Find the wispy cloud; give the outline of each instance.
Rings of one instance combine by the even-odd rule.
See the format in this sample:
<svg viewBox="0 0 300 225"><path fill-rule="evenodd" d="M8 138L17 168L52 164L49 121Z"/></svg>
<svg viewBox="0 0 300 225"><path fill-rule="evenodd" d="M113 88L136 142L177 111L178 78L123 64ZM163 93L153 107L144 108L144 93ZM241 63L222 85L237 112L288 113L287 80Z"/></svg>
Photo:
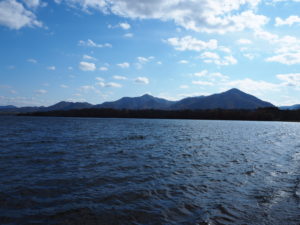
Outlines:
<svg viewBox="0 0 300 225"><path fill-rule="evenodd" d="M188 64L190 62L187 60L181 60L177 62L180 64Z"/></svg>
<svg viewBox="0 0 300 225"><path fill-rule="evenodd" d="M112 29L115 28L120 28L125 30L129 30L131 27L132 26L128 23L126 22L122 22L116 25L112 25L110 24L109 23L108 28Z"/></svg>
<svg viewBox="0 0 300 225"><path fill-rule="evenodd" d="M291 73L287 74L280 74L276 75L277 78L283 82L282 85L287 86L291 86L300 87L300 73Z"/></svg>
<svg viewBox="0 0 300 225"><path fill-rule="evenodd" d="M147 84L151 83L150 82L148 78L146 77L137 77L135 80L136 83Z"/></svg>
<svg viewBox="0 0 300 225"><path fill-rule="evenodd" d="M281 17L276 17L275 21L275 23L276 21L275 26L281 26L285 25L292 26L292 25L298 23L299 25L300 21L300 17L295 15L292 15L285 19L279 18Z"/></svg>
<svg viewBox="0 0 300 225"><path fill-rule="evenodd" d="M68 88L68 86L64 84L61 84L60 87L66 89L64 88Z"/></svg>
<svg viewBox="0 0 300 225"><path fill-rule="evenodd" d="M116 75L112 77L116 80L127 80L127 77L123 76Z"/></svg>
<svg viewBox="0 0 300 225"><path fill-rule="evenodd" d="M52 71L56 70L56 67L54 66L49 66L48 65L47 70L52 70Z"/></svg>
<svg viewBox="0 0 300 225"><path fill-rule="evenodd" d="M201 54L200 58L206 63L211 63L222 66L226 66L230 65L237 64L237 59L235 58L231 55L229 55L222 57L218 54L214 52L205 52Z"/></svg>
<svg viewBox="0 0 300 225"><path fill-rule="evenodd" d="M98 69L101 71L108 71L108 67L103 66Z"/></svg>
<svg viewBox="0 0 300 225"><path fill-rule="evenodd" d="M82 58L86 60L90 60L94 61L97 59L89 55L84 54Z"/></svg>
<svg viewBox="0 0 300 225"><path fill-rule="evenodd" d="M80 40L78 43L79 46L90 47L98 48L102 48L106 47L110 48L113 46L110 43L100 44L95 43L93 40L89 39L86 41Z"/></svg>
<svg viewBox="0 0 300 225"><path fill-rule="evenodd" d="M125 62L117 64L117 66L121 67L122 68L129 68L130 66L131 65L127 62Z"/></svg>
<svg viewBox="0 0 300 225"><path fill-rule="evenodd" d="M121 84L113 82L109 82L107 83L103 81L101 81L96 84L101 87L116 88L120 88L123 86Z"/></svg>
<svg viewBox="0 0 300 225"><path fill-rule="evenodd" d="M216 39L212 39L206 42L201 40L199 40L191 36L184 36L186 37L178 38L176 37L167 39L167 43L173 46L176 50L181 51L188 51L186 50L195 51L200 51L208 49L212 50L218 48L218 42Z"/></svg>
<svg viewBox="0 0 300 225"><path fill-rule="evenodd" d="M42 95L48 93L48 91L44 89L38 89L40 90L36 90L35 93L39 95Z"/></svg>
<svg viewBox="0 0 300 225"><path fill-rule="evenodd" d="M96 69L96 65L94 63L86 62L83 61L79 63L79 66L80 70L85 71L95 71Z"/></svg>
<svg viewBox="0 0 300 225"><path fill-rule="evenodd" d="M131 38L135 35L132 33L127 33L123 35L125 38Z"/></svg>

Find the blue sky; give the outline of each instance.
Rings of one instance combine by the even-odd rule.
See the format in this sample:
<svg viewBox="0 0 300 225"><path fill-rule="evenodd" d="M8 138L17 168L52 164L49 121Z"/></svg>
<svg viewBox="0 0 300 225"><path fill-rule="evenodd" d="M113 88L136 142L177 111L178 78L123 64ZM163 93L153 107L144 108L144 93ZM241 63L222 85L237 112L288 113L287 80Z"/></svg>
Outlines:
<svg viewBox="0 0 300 225"><path fill-rule="evenodd" d="M95 104L118 99L125 96L138 96L148 93L155 96L175 100L190 96L208 95L214 93L221 92L234 87L277 105L288 105L300 103L300 0L168 0L163 1L157 0L36 0L0 0L0 105L12 104L17 106L34 105L50 105L62 100L73 101L85 101Z"/></svg>

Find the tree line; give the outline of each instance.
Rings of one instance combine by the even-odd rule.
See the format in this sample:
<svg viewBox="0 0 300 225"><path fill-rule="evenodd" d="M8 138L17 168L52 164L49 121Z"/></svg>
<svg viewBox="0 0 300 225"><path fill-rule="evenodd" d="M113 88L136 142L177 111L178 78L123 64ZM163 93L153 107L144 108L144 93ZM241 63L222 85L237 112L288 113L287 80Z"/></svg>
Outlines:
<svg viewBox="0 0 300 225"><path fill-rule="evenodd" d="M81 117L116 118L140 118L163 119L192 119L215 120L236 120L271 121L300 121L300 110L281 110L277 108L260 108L255 110L235 109L226 110L226 109L193 110L154 110L150 109L144 110L132 110L124 109L120 110L116 109L99 109L93 108L62 111L53 111L41 112L25 113L17 114L23 116L43 116L66 117Z"/></svg>

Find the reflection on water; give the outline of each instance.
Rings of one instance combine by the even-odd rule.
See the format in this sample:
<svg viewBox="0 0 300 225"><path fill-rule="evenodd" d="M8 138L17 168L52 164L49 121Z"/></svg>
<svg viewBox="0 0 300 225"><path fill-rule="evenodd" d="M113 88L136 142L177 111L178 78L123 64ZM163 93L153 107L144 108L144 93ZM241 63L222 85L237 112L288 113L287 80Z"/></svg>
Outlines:
<svg viewBox="0 0 300 225"><path fill-rule="evenodd" d="M55 118L0 117L0 224L300 224L300 123L222 121L158 120Z"/></svg>

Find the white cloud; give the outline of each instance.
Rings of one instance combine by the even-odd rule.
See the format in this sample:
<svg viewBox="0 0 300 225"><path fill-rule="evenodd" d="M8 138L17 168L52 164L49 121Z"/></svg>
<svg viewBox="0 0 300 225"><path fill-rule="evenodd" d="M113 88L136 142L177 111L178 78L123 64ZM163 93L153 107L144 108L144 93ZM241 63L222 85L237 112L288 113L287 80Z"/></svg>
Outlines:
<svg viewBox="0 0 300 225"><path fill-rule="evenodd" d="M124 37L128 38L132 38L134 36L133 33L127 33L123 35L125 36Z"/></svg>
<svg viewBox="0 0 300 225"><path fill-rule="evenodd" d="M291 73L287 74L279 74L275 76L280 80L283 81L282 85L289 86L295 86L299 87L300 85L300 73Z"/></svg>
<svg viewBox="0 0 300 225"><path fill-rule="evenodd" d="M137 57L138 62L143 64L148 62L154 59L154 57L152 56L148 57Z"/></svg>
<svg viewBox="0 0 300 225"><path fill-rule="evenodd" d="M36 8L40 6L41 2L40 0L23 0L26 5L30 8Z"/></svg>
<svg viewBox="0 0 300 225"><path fill-rule="evenodd" d="M83 59L90 60L95 60L97 59L93 57L85 54L84 56L83 54Z"/></svg>
<svg viewBox="0 0 300 225"><path fill-rule="evenodd" d="M192 85L193 84L204 86L213 86L213 83L212 82L204 81L192 81Z"/></svg>
<svg viewBox="0 0 300 225"><path fill-rule="evenodd" d="M113 25L109 24L108 27L109 29L120 28L124 30L128 30L132 27L131 26L129 23L125 22L122 22L116 25Z"/></svg>
<svg viewBox="0 0 300 225"><path fill-rule="evenodd" d="M37 63L37 60L32 58L28 59L27 58L27 62L29 62L35 64Z"/></svg>
<svg viewBox="0 0 300 225"><path fill-rule="evenodd" d="M188 64L190 62L186 60L181 60L177 62L180 64Z"/></svg>
<svg viewBox="0 0 300 225"><path fill-rule="evenodd" d="M225 56L223 58L216 53L214 52L205 52L201 54L200 58L206 63L212 63L217 65L224 66L232 65L237 63L237 60L232 56L231 55Z"/></svg>
<svg viewBox="0 0 300 225"><path fill-rule="evenodd" d="M120 63L116 65L120 67L123 68L129 68L130 66L131 65L127 62L123 62L125 63Z"/></svg>
<svg viewBox="0 0 300 225"><path fill-rule="evenodd" d="M101 87L118 88L122 87L122 85L118 83L112 82L105 83L104 81L101 81L96 84Z"/></svg>
<svg viewBox="0 0 300 225"><path fill-rule="evenodd" d="M117 83L111 82L108 83L107 84L106 82L105 87L109 87L118 88L122 87L122 85Z"/></svg>
<svg viewBox="0 0 300 225"><path fill-rule="evenodd" d="M202 53L200 57L206 60L206 59L209 60L219 60L220 58L220 57L217 53L213 52L205 52L203 53Z"/></svg>
<svg viewBox="0 0 300 225"><path fill-rule="evenodd" d="M103 83L104 79L101 77L96 77L95 79L98 81L102 81Z"/></svg>
<svg viewBox="0 0 300 225"><path fill-rule="evenodd" d="M152 19L159 19L164 21L171 20L184 28L200 32L212 32L223 33L230 31L242 30L246 28L256 28L266 23L266 17L261 15L256 15L251 11L261 0L242 0L244 1L236 0L227 1L213 0L187 0L165 1L153 1L143 0L139 1L131 0L111 0L109 3L111 12L115 14L129 18ZM239 12L241 8L246 11Z"/></svg>
<svg viewBox="0 0 300 225"><path fill-rule="evenodd" d="M136 19L156 19L164 21L172 21L176 24L189 30L193 30L198 32L219 33L223 34L227 32L231 32L240 31L248 28L251 29L256 29L262 26L268 22L268 18L263 15L258 15L254 13L256 11L256 7L262 0L230 0L225 1L219 0L184 0L164 1L152 0L154 1L144 0L135 1L137 0L65 0L71 7L80 6L85 11L89 12L89 9L98 10L107 14L114 14L125 18ZM54 0L59 2L62 0Z"/></svg>
<svg viewBox="0 0 300 225"><path fill-rule="evenodd" d="M68 86L63 84L61 84L60 87L63 88L68 88Z"/></svg>
<svg viewBox="0 0 300 225"><path fill-rule="evenodd" d="M112 77L116 80L127 80L127 77L123 76L116 75Z"/></svg>
<svg viewBox="0 0 300 225"><path fill-rule="evenodd" d="M218 50L219 50L226 53L231 53L231 49L227 47L223 46L219 46Z"/></svg>
<svg viewBox="0 0 300 225"><path fill-rule="evenodd" d="M136 83L149 84L149 79L146 77L137 77L135 80Z"/></svg>
<svg viewBox="0 0 300 225"><path fill-rule="evenodd" d="M98 69L101 71L108 71L108 67L103 67L105 66L101 67Z"/></svg>
<svg viewBox="0 0 300 225"><path fill-rule="evenodd" d="M101 87L105 87L105 85L104 81L101 81L97 83L95 84Z"/></svg>
<svg viewBox="0 0 300 225"><path fill-rule="evenodd" d="M45 94L49 91L42 89L38 89L40 90L36 90L35 93L40 95Z"/></svg>
<svg viewBox="0 0 300 225"><path fill-rule="evenodd" d="M280 26L287 25L291 26L295 23L300 23L300 17L295 15L293 15L289 16L289 17L285 19L281 19L280 17L276 17L275 20L275 26Z"/></svg>
<svg viewBox="0 0 300 225"><path fill-rule="evenodd" d="M125 30L127 30L131 28L131 25L126 22L122 23L119 23L119 27Z"/></svg>
<svg viewBox="0 0 300 225"><path fill-rule="evenodd" d="M273 2L283 2L287 1L300 2L300 0L273 0Z"/></svg>
<svg viewBox="0 0 300 225"><path fill-rule="evenodd" d="M274 55L267 58L266 59L267 62L278 62L283 64L290 65L299 64L300 62L300 39L297 38L293 36L286 35L282 37L280 37L277 35L266 31L260 30L259 30L255 32L255 36L263 40L267 41L274 46Z"/></svg>
<svg viewBox="0 0 300 225"><path fill-rule="evenodd" d="M186 36L182 38L175 38L177 37L167 39L167 43L173 46L176 50L181 51L185 51L189 50L196 51L201 51L207 49L214 50L212 49L217 49L218 45L218 41L214 39L212 39L207 42L200 40L197 39L190 36Z"/></svg>
<svg viewBox="0 0 300 225"><path fill-rule="evenodd" d="M245 45L252 44L252 41L248 39L240 39L236 42L238 42L238 44Z"/></svg>
<svg viewBox="0 0 300 225"><path fill-rule="evenodd" d="M93 63L85 62L83 61L79 63L79 68L83 71L95 71L96 69L96 65Z"/></svg>
<svg viewBox="0 0 300 225"><path fill-rule="evenodd" d="M288 53L289 52L285 53L284 53L270 57L265 60L268 62L277 62L288 65L299 64L300 62L300 52Z"/></svg>
<svg viewBox="0 0 300 225"><path fill-rule="evenodd" d="M80 40L78 43L79 46L92 47L98 48L102 48L106 47L110 48L113 46L110 43L100 44L95 43L93 40L89 39L86 41Z"/></svg>
<svg viewBox="0 0 300 225"><path fill-rule="evenodd" d="M48 66L47 68L48 70L52 70L52 71L56 70L56 67L54 66Z"/></svg>
<svg viewBox="0 0 300 225"><path fill-rule="evenodd" d="M256 37L261 39L264 40L268 41L272 43L272 42L276 42L278 39L278 35L274 34L273 34L270 32L260 29L258 30L256 30L254 34Z"/></svg>
<svg viewBox="0 0 300 225"><path fill-rule="evenodd" d="M11 29L15 29L17 30L22 28L23 27L42 27L42 22L38 21L34 13L24 8L24 6L20 3L15 0L4 0L0 2L0 25L6 26L10 28Z"/></svg>
<svg viewBox="0 0 300 225"><path fill-rule="evenodd" d="M137 57L137 59L139 62L140 63L146 63L150 61L146 58L144 57L143 57Z"/></svg>
<svg viewBox="0 0 300 225"><path fill-rule="evenodd" d="M250 92L255 94L259 92L263 92L274 91L278 90L278 87L280 87L276 84L264 81L256 81L249 78L246 78L242 80L236 80L228 82L225 85L229 87L239 88L240 89L246 92Z"/></svg>
<svg viewBox="0 0 300 225"><path fill-rule="evenodd" d="M65 0L71 7L74 7L75 4L77 4L81 6L83 10L89 13L89 9L94 9L98 10L105 11L106 5L107 4L106 0ZM53 0L58 3L58 4L64 0L62 0Z"/></svg>

